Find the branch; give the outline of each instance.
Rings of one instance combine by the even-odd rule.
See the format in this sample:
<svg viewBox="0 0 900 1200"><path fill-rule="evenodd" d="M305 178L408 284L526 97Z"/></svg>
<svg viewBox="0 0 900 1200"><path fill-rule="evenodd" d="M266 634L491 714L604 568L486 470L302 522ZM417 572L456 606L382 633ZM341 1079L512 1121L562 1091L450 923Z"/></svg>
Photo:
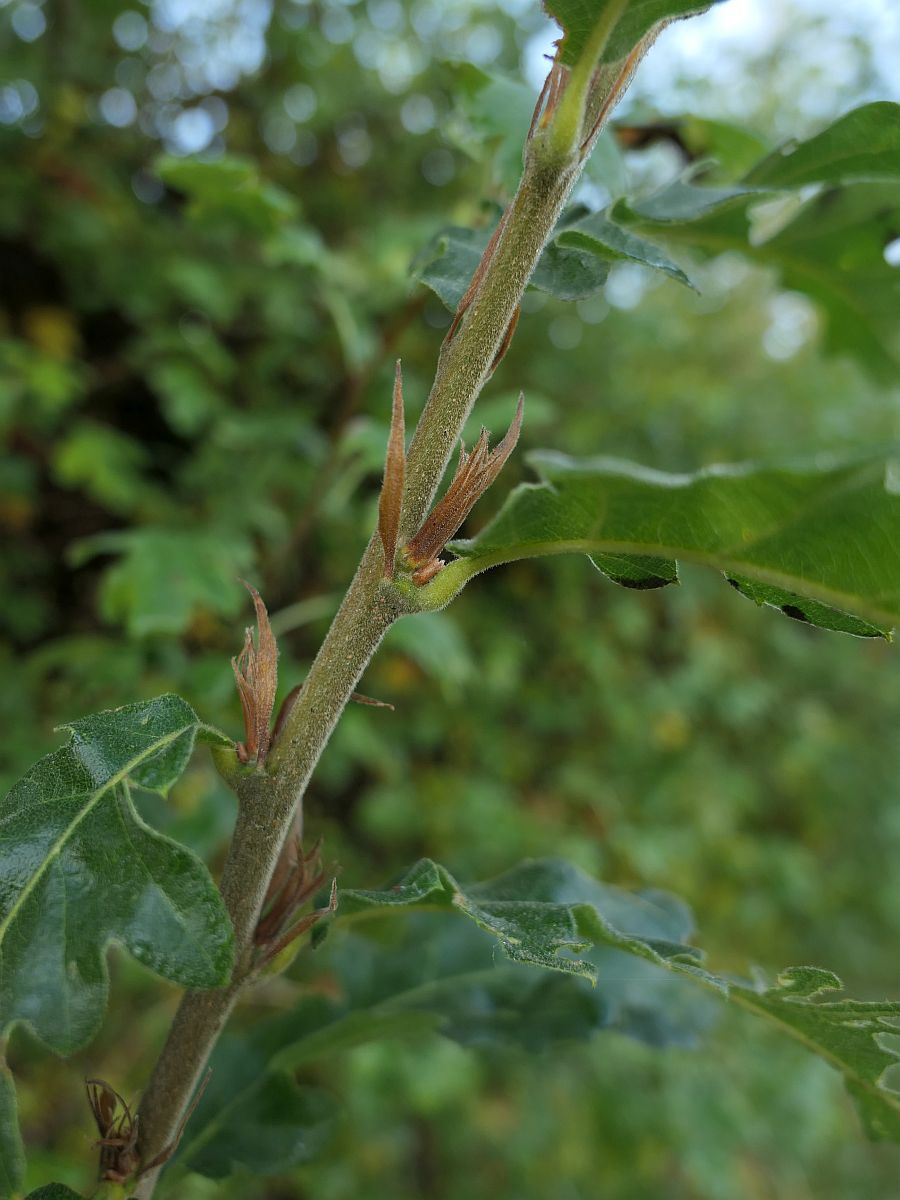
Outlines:
<svg viewBox="0 0 900 1200"><path fill-rule="evenodd" d="M239 798L238 818L220 887L235 929L236 967L231 985L219 991L186 992L139 1108L141 1159L150 1163L171 1141L204 1071L213 1048L242 990L252 981L253 936L270 878L312 773L368 662L395 619L415 608L391 581L385 580L382 541L374 534L303 686L271 748L263 770L240 769L235 762L219 764ZM476 273L466 304L441 348L435 379L408 452L400 525L400 543L412 537L425 518L470 411L505 346L521 297L582 167L585 156L578 135L566 142L554 133L553 112L545 111L526 144L523 178L503 220L503 228ZM583 129L586 107L599 110L592 62L577 78L594 78L591 96L581 93L578 130ZM159 1169L142 1176L134 1191L139 1200L151 1197ZM608 98L616 97L622 90L618 75L603 86ZM557 82L562 68L554 64ZM629 77L635 63L628 59Z"/></svg>

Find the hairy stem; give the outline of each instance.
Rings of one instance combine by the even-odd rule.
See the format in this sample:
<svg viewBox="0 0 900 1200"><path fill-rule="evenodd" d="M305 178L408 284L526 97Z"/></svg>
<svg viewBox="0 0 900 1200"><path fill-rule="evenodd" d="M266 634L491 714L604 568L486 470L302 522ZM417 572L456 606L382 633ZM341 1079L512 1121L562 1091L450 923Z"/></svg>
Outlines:
<svg viewBox="0 0 900 1200"><path fill-rule="evenodd" d="M228 1017L252 973L253 935L271 875L310 777L334 727L369 660L393 621L410 609L401 590L383 580L383 554L377 534L372 537L346 595L298 697L268 757L265 772L235 773L232 782L239 798L239 815L220 887L234 926L236 967L229 987L185 994L139 1108L142 1161L151 1161L171 1142ZM433 386L408 453L400 532L403 539L411 537L426 516L467 417L490 372L529 279L578 176L583 159L576 144L561 149L551 127L528 142L522 179L505 219L503 229L462 319L442 347ZM159 1172L158 1168L142 1177L134 1190L139 1200L149 1200Z"/></svg>

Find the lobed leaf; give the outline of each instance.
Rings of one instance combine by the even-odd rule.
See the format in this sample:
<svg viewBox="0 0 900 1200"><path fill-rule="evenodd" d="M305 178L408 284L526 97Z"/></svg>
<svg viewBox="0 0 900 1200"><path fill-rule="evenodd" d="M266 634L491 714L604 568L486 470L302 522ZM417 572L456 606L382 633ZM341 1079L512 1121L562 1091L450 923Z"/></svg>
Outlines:
<svg viewBox="0 0 900 1200"><path fill-rule="evenodd" d="M131 784L165 795L185 768L201 725L188 703L171 694L69 723L70 743L39 761L0 805L0 1030L6 1031L14 1021L25 1021L45 1044L61 1054L71 1053L93 1036L102 1018L107 992L105 951L110 942L119 941L137 958L162 976L189 987L214 987L227 983L232 963L231 931L221 899L204 865L192 853L146 826L136 814L130 795Z"/></svg>
<svg viewBox="0 0 900 1200"><path fill-rule="evenodd" d="M364 911L397 912L419 907L456 910L493 935L509 958L557 970L591 974L584 962L571 957L573 951L583 952L587 947L610 947L680 975L766 1019L830 1063L842 1076L860 1111L866 1131L874 1138L900 1140L900 1093L885 1084L885 1074L900 1061L900 1053L885 1038L898 1033L900 1003L821 999L843 985L831 971L801 966L781 973L774 987L756 986L709 972L701 964L701 953L681 940L690 935L690 916L671 898L653 894L638 898L598 883L570 865L553 860L529 861L492 881L463 889L444 868L427 860L417 864L400 883L384 892L343 892L338 920Z"/></svg>
<svg viewBox="0 0 900 1200"><path fill-rule="evenodd" d="M546 452L530 456L544 482L515 489L495 519L475 539L452 544L459 557L418 594L423 607L440 607L472 576L492 566L526 557L569 552L587 552L599 568L625 586L659 586L676 580L676 560L692 561L719 569L744 594L813 624L862 636L887 636L900 618L900 498L893 480L894 465L880 456L766 467L749 464L710 467L693 474L671 475L619 460L603 458L576 460Z"/></svg>
<svg viewBox="0 0 900 1200"><path fill-rule="evenodd" d="M0 803L0 1036L21 1021L54 1052L68 1055L90 1040L102 1022L108 994L106 949L116 941L159 975L190 988L217 987L228 982L232 965L232 932L222 900L204 864L191 852L145 825L134 809L129 788L136 786L165 795L186 767L197 736L221 742L221 736L204 728L189 705L177 696L169 695L69 722L70 743L39 761ZM0 1140L8 1172L16 1178L18 1149L14 1095L7 1075L0 1085Z"/></svg>
<svg viewBox="0 0 900 1200"><path fill-rule="evenodd" d="M177 1158L178 1165L217 1179L241 1167L267 1174L308 1159L312 1146L323 1148L337 1112L322 1093L295 1083L295 1072L369 1042L440 1034L466 1045L513 1043L535 1051L611 1028L654 1045L694 1045L713 1017L713 1005L694 995L684 982L649 964L630 961L615 949L589 949L588 973L600 976L598 987L564 964L550 972L537 966L497 963L491 939L483 936L484 921L508 940L516 924L514 896L527 896L531 904L521 921L535 939L542 909L557 909L569 919L561 900L588 888L595 904L623 928L650 938L661 947L683 942L693 928L689 912L676 898L654 891L632 894L590 880L568 864L552 861L525 864L490 884L466 889L468 922L455 921L454 894L462 891L442 866L423 860L396 887L385 892L345 891L338 919L344 935L328 940L329 997L310 995L294 1010L258 1023L248 1035L224 1037L214 1053L212 1077ZM406 913L401 939L374 940L352 930L393 913ZM274 1121L268 1097L279 1095L284 1102ZM553 955L549 944L540 961L545 967ZM265 1122L266 1134L253 1134ZM299 1096L310 1106L304 1113Z"/></svg>

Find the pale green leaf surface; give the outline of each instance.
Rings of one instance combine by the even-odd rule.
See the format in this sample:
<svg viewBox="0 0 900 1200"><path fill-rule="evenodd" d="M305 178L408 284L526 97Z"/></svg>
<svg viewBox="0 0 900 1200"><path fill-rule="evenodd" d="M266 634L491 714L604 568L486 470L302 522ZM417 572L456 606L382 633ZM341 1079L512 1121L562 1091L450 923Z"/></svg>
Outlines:
<svg viewBox="0 0 900 1200"><path fill-rule="evenodd" d="M850 632L887 635L900 618L900 496L885 484L889 464L881 457L771 467L744 465L712 466L694 474L670 475L627 462L604 458L576 460L548 452L530 456L544 482L515 489L495 519L473 540L452 544L459 557L419 593L423 606L443 604L470 576L500 563L538 555L581 551L591 555L650 556L672 561L682 559L714 567L728 576L771 588L772 603L781 591L858 618L862 625L836 624L811 605L805 619Z"/></svg>
<svg viewBox="0 0 900 1200"><path fill-rule="evenodd" d="M231 931L221 898L204 865L189 851L145 825L135 811L129 791L131 784L165 794L186 767L200 723L190 706L176 696L165 696L70 723L71 742L38 762L0 804L0 1032L18 1020L26 1023L48 1047L68 1055L91 1038L102 1020L109 986L104 954L114 940L159 974L187 987L215 987L228 981L232 958Z"/></svg>
<svg viewBox="0 0 900 1200"><path fill-rule="evenodd" d="M661 22L706 11L715 0L706 3L696 0L628 0L623 12L614 29L602 58L608 62L625 57L644 35ZM562 61L570 65L579 59L599 19L612 4L614 0L545 0L545 8L564 30L565 38L562 50Z"/></svg>

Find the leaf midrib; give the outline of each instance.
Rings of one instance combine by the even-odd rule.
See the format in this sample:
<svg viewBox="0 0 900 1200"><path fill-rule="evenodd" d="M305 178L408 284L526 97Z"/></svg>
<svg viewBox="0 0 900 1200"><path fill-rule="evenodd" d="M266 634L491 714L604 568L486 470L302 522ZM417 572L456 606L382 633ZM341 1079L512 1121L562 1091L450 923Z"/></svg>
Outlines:
<svg viewBox="0 0 900 1200"><path fill-rule="evenodd" d="M88 793L87 803L80 809L76 818L65 827L48 851L39 867L25 885L4 919L0 924L0 947L25 903L43 878L52 863L57 860L76 829L99 802L105 794L127 779L133 770L149 757L163 749L192 729L194 723L190 723L164 736L148 746L116 772L102 785L92 793ZM71 747L64 747L72 752Z"/></svg>
<svg viewBox="0 0 900 1200"><path fill-rule="evenodd" d="M464 575L461 585L477 574L496 566L530 557L540 557L568 553L614 553L639 556L660 556L682 561L689 561L724 572L742 575L780 589L798 594L855 615L891 625L898 622L898 612L878 607L860 595L842 592L803 577L729 557L670 545L583 538L563 541L520 542L484 553L474 553L454 560L447 569L459 564Z"/></svg>

